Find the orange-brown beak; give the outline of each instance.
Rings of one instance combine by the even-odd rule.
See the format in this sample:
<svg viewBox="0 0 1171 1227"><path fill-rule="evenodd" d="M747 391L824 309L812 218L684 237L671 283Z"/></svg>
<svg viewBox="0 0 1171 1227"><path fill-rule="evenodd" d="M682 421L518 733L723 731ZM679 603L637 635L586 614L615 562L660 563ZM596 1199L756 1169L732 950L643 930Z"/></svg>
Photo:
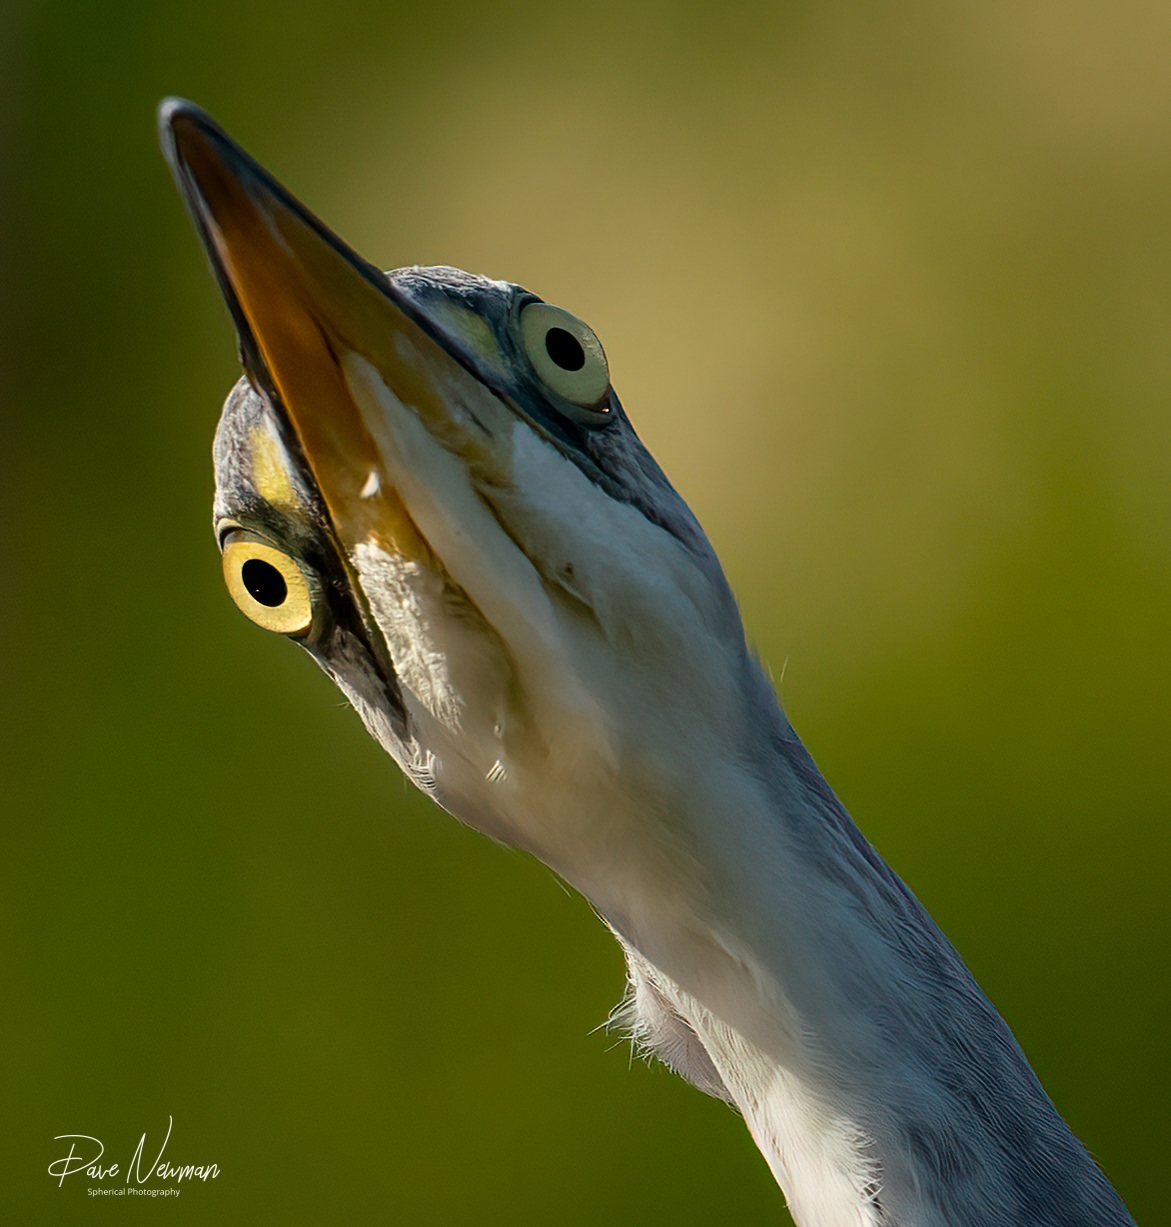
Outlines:
<svg viewBox="0 0 1171 1227"><path fill-rule="evenodd" d="M355 394L346 364L364 358L401 404L418 416L432 433L450 440L456 429L450 405L451 384L473 381L484 396L484 380L460 345L404 295L385 275L349 248L197 107L185 100L167 100L159 110L162 145L235 321L245 366L288 421L345 552L350 555L357 542L376 538L406 554L414 551L411 527L387 470L384 410Z"/></svg>

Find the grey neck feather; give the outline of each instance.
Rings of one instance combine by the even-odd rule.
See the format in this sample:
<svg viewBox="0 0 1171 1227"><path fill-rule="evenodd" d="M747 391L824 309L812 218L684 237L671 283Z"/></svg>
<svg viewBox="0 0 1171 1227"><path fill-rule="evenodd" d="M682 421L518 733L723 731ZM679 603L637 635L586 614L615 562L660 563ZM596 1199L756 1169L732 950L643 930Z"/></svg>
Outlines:
<svg viewBox="0 0 1171 1227"><path fill-rule="evenodd" d="M929 915L858 831L778 709L767 681L757 678L776 719L767 731L768 752L743 757L753 778L736 795L760 798L689 827L719 836L696 850L709 910L694 931L716 934L728 971L696 978L691 969L715 965L711 950L682 952L677 938L662 942L651 921L610 917L628 952L632 993L621 1016L638 1042L705 1091L737 1103L782 1184L801 1227L847 1222L876 1227L1084 1227L1134 1223L1108 1181L1054 1108L1009 1029ZM704 805L703 793L684 782L689 804ZM735 847L769 850L745 863ZM826 1164L843 1169L827 1179ZM692 904L700 893L683 887Z"/></svg>

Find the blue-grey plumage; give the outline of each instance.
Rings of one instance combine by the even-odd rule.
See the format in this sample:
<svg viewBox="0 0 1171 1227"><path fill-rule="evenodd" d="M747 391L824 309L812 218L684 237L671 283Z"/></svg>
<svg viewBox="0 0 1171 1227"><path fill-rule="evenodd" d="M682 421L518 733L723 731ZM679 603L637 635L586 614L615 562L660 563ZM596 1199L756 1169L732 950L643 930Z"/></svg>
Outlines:
<svg viewBox="0 0 1171 1227"><path fill-rule="evenodd" d="M631 991L619 1014L637 1041L702 1089L738 1106L803 1226L970 1227L1131 1223L1123 1204L1052 1105L1005 1024L925 910L858 831L799 742L746 643L735 601L702 529L639 440L612 389L602 346L585 323L516 286L449 269L410 268L383 275L358 258L193 106L173 102L162 113L164 144L237 323L247 376L229 395L216 439L216 525L229 590L254 622L298 639L345 692L373 734L416 782L464 822L536 855L589 898L627 952Z"/></svg>

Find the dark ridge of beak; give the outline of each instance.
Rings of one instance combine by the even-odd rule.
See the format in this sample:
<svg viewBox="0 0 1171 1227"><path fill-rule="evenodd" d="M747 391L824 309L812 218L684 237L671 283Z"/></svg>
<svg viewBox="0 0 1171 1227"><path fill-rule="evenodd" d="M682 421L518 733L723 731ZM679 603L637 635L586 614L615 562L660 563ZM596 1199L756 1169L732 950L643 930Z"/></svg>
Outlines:
<svg viewBox="0 0 1171 1227"><path fill-rule="evenodd" d="M161 147L233 318L248 369L280 384L279 372L272 368L287 354L287 339L272 334L273 307L277 308L277 325L287 324L290 308L316 317L324 332L339 332L360 351L370 347L370 327L420 334L479 380L483 377L471 360L375 266L359 255L224 131L206 112L186 99L167 98L158 107L158 124ZM354 320L355 310L365 318Z"/></svg>
<svg viewBox="0 0 1171 1227"><path fill-rule="evenodd" d="M271 399L276 392L264 366L256 340L217 250L211 211L200 187L200 175L192 166L202 166L205 175L214 181L227 172L243 185L250 179L264 184L268 191L285 197L291 207L301 210L301 206L274 180L199 107L184 99L169 97L159 105L157 116L160 145L184 204L202 242L209 264L233 319L239 345L241 366ZM209 150L216 151L213 157L206 156Z"/></svg>
<svg viewBox="0 0 1171 1227"><path fill-rule="evenodd" d="M346 386L338 355L350 350L366 355L392 380L410 381L395 359L395 340L426 350L446 362L459 361L378 269L358 256L193 103L169 98L158 109L161 145L233 319L246 372L271 405L324 501L338 560L353 601L355 620L349 630L362 641L383 680L386 709L399 736L405 736L406 714L389 650L373 619L350 555L355 543L394 520L393 491L384 499L361 497L360 489L381 461L370 431Z"/></svg>
<svg viewBox="0 0 1171 1227"><path fill-rule="evenodd" d="M378 291L394 298L384 274L357 254L222 129L202 108L187 100L173 97L165 99L158 107L158 128L161 147L233 320L239 343L242 366L270 397L275 398L277 390L265 363L259 341L228 269L228 261L220 218L222 213L239 211L242 205L259 216L271 211L273 204L301 222Z"/></svg>

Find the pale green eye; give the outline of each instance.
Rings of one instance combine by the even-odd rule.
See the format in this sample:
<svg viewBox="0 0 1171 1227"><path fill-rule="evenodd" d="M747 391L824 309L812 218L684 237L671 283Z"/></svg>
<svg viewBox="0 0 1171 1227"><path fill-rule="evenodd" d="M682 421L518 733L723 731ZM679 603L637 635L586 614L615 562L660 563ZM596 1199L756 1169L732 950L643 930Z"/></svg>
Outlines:
<svg viewBox="0 0 1171 1227"><path fill-rule="evenodd" d="M583 420L593 422L604 421L609 412L608 396L610 385L608 364L600 342L588 325L565 310L543 303L531 303L522 310L520 317L521 334L527 355L536 374L552 393L589 414Z"/></svg>

